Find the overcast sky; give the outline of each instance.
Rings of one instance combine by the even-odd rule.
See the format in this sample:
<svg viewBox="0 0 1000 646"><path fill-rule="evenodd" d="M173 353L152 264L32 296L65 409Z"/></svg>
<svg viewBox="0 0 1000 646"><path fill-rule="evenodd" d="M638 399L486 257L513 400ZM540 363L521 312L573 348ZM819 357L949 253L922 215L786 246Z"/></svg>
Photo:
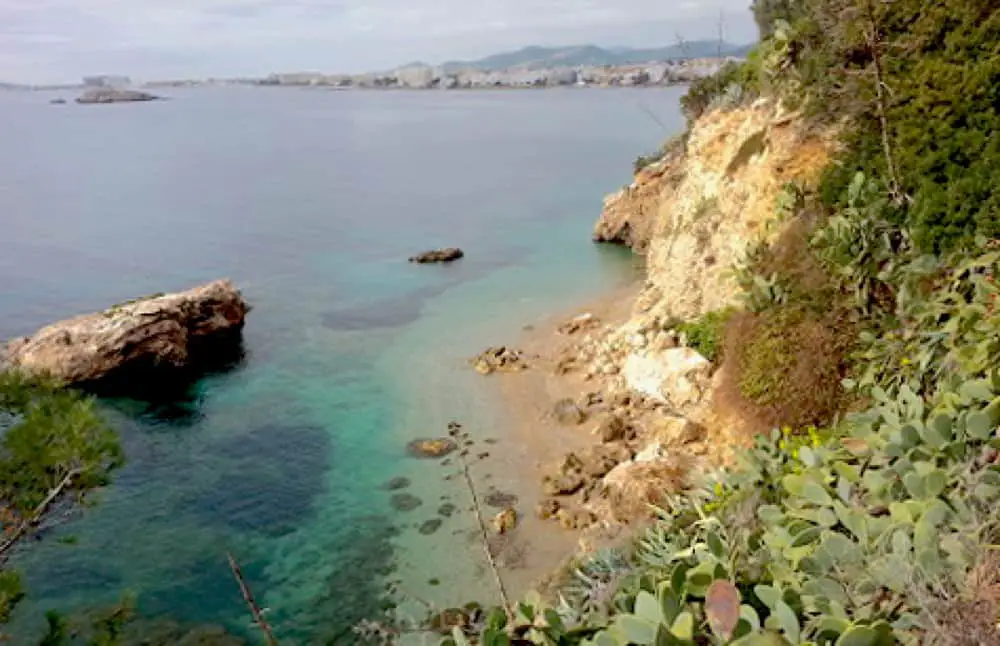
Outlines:
<svg viewBox="0 0 1000 646"><path fill-rule="evenodd" d="M531 44L560 45L593 43L605 46L660 46L675 43L678 35L690 40L716 37L720 11L724 16L726 40L736 43L752 42L756 34L748 8L750 0L0 0L0 81L45 83L73 81L84 75L106 73L127 74L142 79L261 75L274 71L357 72L390 68L416 59L436 64L450 59L471 59Z"/></svg>

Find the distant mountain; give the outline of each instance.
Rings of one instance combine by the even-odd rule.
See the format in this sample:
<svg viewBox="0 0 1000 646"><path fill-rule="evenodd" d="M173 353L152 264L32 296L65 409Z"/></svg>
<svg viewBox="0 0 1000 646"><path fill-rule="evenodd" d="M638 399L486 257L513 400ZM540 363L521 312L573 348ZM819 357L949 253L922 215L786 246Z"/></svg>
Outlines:
<svg viewBox="0 0 1000 646"><path fill-rule="evenodd" d="M721 51L723 56L744 56L753 45L735 45L723 42L721 48L718 41L703 40L687 42L659 48L634 49L630 48L604 48L593 45L558 47L529 46L515 51L497 54L473 61L450 61L441 65L447 72L470 68L485 70L500 70L512 68L538 69L565 66L623 65L637 63L695 58L715 57Z"/></svg>

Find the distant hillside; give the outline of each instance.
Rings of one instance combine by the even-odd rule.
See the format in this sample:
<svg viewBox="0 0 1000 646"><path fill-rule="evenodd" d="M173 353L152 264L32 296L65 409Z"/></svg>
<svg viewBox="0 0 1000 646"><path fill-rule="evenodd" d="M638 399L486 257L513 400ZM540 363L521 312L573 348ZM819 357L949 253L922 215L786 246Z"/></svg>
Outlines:
<svg viewBox="0 0 1000 646"><path fill-rule="evenodd" d="M515 67L534 69L565 66L600 65L614 65L717 56L720 50L718 41L689 41L660 48L635 49L631 48L604 48L593 45L558 47L529 46L515 51L497 54L473 61L450 61L442 65L446 71L468 68L487 70L500 70ZM723 41L720 53L727 56L744 56L753 45L734 45Z"/></svg>

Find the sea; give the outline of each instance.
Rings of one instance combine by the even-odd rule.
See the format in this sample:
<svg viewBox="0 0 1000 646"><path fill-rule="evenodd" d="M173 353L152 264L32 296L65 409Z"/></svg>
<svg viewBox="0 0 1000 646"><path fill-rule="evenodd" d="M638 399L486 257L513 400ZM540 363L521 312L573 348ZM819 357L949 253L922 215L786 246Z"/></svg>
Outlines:
<svg viewBox="0 0 1000 646"><path fill-rule="evenodd" d="M440 464L409 457L405 445L414 438L442 436L449 421L460 421L473 437L503 444L509 412L493 384L471 371L467 360L487 346L514 342L523 328L637 279L636 260L624 249L590 244L590 234L605 195L631 181L632 162L684 127L678 103L684 88L424 92L235 87L163 90L167 100L140 104L76 106L68 93L5 92L0 100L0 339L28 334L44 324L155 292L178 291L221 277L233 279L252 306L239 355L177 394L100 400L101 409L121 437L128 463L86 505L21 549L13 564L23 575L27 594L7 629L16 644L35 644L50 609L74 617L130 599L141 622L184 630L212 626L255 644L260 640L226 560L231 552L282 644L352 644L357 622L381 617L395 602L389 585L439 607L468 600L495 603L469 514L440 514L441 504L467 505L467 490L443 478ZM419 266L406 262L413 253L443 246L461 246L467 256L451 265ZM391 493L385 483L403 476L413 484Z"/></svg>

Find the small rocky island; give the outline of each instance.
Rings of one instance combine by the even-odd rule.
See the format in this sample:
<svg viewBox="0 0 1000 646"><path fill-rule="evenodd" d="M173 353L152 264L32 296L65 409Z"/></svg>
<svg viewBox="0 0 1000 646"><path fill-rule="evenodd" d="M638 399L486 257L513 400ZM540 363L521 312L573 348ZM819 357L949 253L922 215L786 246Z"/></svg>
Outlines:
<svg viewBox="0 0 1000 646"><path fill-rule="evenodd" d="M67 385L86 385L141 374L178 372L191 366L203 355L212 351L214 345L230 343L239 338L249 307L239 290L229 280L219 280L184 292L154 295L113 306L107 310L55 323L39 330L35 335L0 344L0 368L9 367L35 375L48 375Z"/></svg>
<svg viewBox="0 0 1000 646"><path fill-rule="evenodd" d="M94 88L86 91L75 101L80 104L104 104L138 102L147 102L161 99L161 97L141 91L117 89L113 88Z"/></svg>
<svg viewBox="0 0 1000 646"><path fill-rule="evenodd" d="M461 249L453 247L427 251L409 258L409 262L422 264L435 263L446 263L454 261L464 257L464 253Z"/></svg>

